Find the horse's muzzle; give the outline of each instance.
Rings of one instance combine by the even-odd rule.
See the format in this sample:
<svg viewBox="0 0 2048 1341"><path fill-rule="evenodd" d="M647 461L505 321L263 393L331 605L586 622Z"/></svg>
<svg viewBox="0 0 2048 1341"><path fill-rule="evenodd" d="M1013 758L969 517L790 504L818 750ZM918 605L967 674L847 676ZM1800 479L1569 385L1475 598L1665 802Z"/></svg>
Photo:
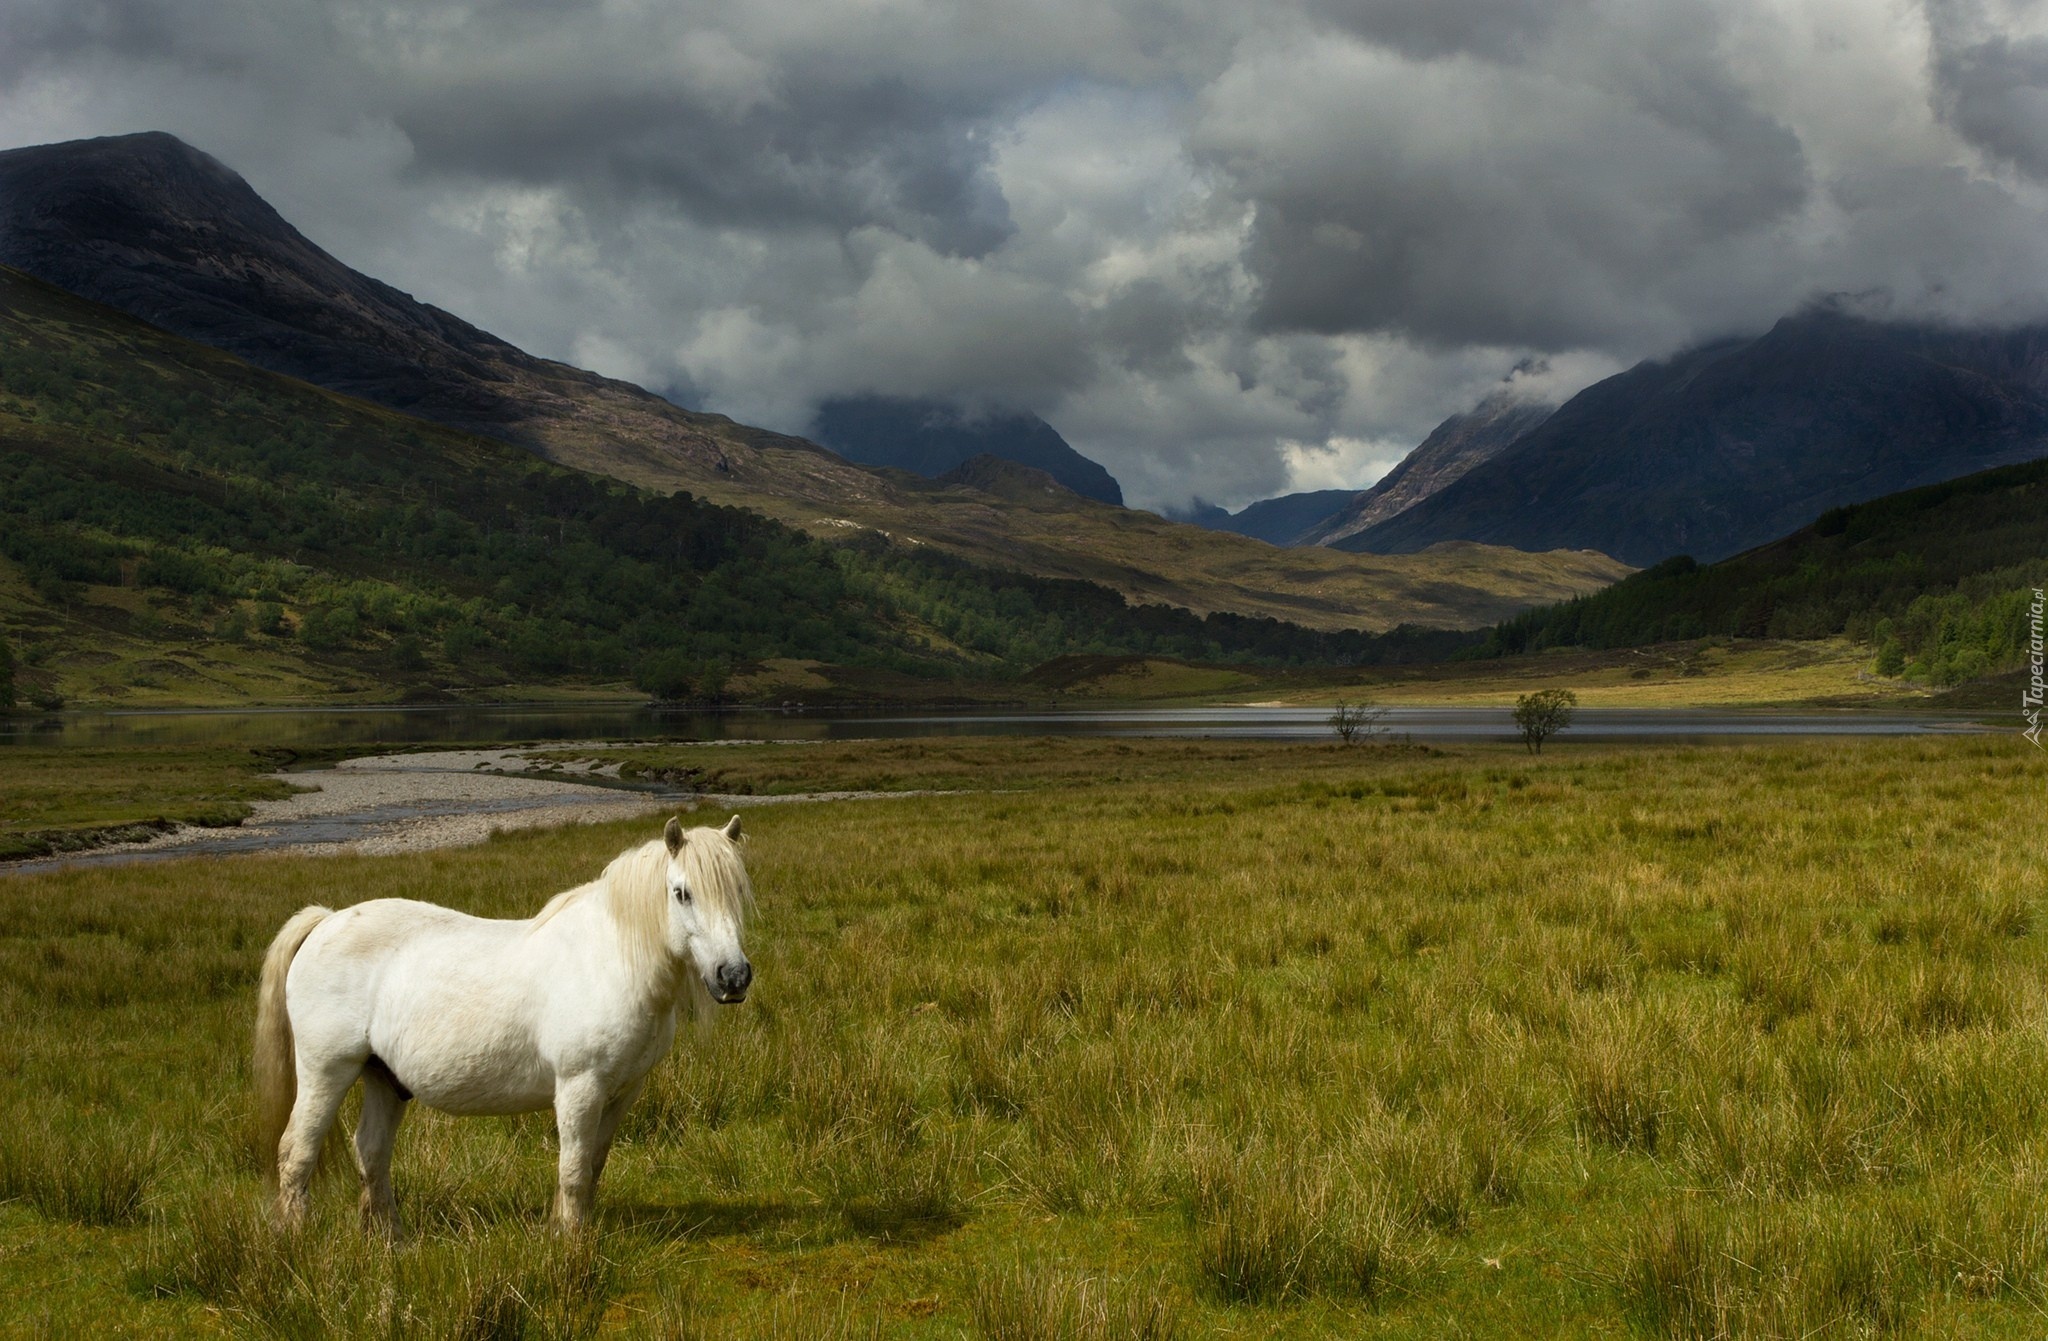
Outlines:
<svg viewBox="0 0 2048 1341"><path fill-rule="evenodd" d="M744 1000L753 976L750 962L743 960L735 964L723 964L716 970L713 994L719 1002L727 1004L737 1003Z"/></svg>

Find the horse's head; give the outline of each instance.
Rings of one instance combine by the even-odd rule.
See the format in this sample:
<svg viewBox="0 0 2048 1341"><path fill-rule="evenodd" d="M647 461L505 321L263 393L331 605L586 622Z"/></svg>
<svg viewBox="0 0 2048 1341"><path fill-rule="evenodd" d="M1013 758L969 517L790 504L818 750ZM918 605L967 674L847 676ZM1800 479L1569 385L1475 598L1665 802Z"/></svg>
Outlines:
<svg viewBox="0 0 2048 1341"><path fill-rule="evenodd" d="M741 827L737 814L721 827L684 830L678 819L672 817L665 828L668 948L677 959L689 956L710 996L720 1003L744 1001L753 973L741 943L744 914L753 894L739 851Z"/></svg>

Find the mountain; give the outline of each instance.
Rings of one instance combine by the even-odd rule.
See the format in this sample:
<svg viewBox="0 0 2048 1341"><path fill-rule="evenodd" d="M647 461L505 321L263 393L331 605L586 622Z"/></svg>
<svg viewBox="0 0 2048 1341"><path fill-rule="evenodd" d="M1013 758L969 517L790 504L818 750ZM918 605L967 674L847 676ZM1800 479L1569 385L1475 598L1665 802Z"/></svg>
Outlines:
<svg viewBox="0 0 2048 1341"><path fill-rule="evenodd" d="M812 431L817 441L853 462L905 470L930 478L941 477L975 457L987 454L1043 471L1076 494L1121 507L1123 500L1119 484L1102 466L1074 450L1050 425L1031 413L966 414L959 409L931 401L867 396L828 400L820 408Z"/></svg>
<svg viewBox="0 0 2048 1341"><path fill-rule="evenodd" d="M0 262L267 369L433 421L510 441L558 462L652 485L677 474L710 474L775 486L792 474L821 471L836 482L856 478L814 445L743 429L722 417L689 413L639 388L528 354L452 315L351 269L309 241L228 167L168 134L147 133L0 151Z"/></svg>
<svg viewBox="0 0 2048 1341"><path fill-rule="evenodd" d="M1279 547L1317 542L1305 539L1358 496L1357 490L1337 489L1297 492L1255 502L1233 514L1221 508L1197 503L1196 507L1175 517L1202 527L1251 537Z"/></svg>
<svg viewBox="0 0 2048 1341"><path fill-rule="evenodd" d="M440 426L263 370L0 266L0 645L21 649L20 690L31 701L140 705L499 695L532 686L636 686L660 696L819 701L996 694L1035 664L1074 654L1322 664L1409 659L1470 644L1466 634L1322 632L1266 619L1131 604L1111 588L977 566L929 547L865 535L849 543L824 542L751 511L643 489L540 461L514 445ZM1071 494L1042 473L986 456L969 464L991 488L1038 503Z"/></svg>
<svg viewBox="0 0 2048 1341"><path fill-rule="evenodd" d="M1788 536L1708 566L1677 556L1596 594L1523 614L1495 629L1492 650L1508 654L1558 647L1613 648L1710 636L1808 638L1846 635L1875 646L1879 671L1945 685L2020 666L2025 657L2032 593L2048 581L2048 460L1980 472L1827 512Z"/></svg>
<svg viewBox="0 0 2048 1341"><path fill-rule="evenodd" d="M1278 562L1269 547L1105 505L1066 491L1020 503L964 484L863 467L809 442L682 409L639 388L535 356L345 266L301 235L229 168L167 134L144 134L0 152L0 260L91 299L288 376L520 446L551 462L663 492L685 490L716 503L743 506L823 539L877 535L1044 577L1100 583L1135 601L1276 618L1320 628L1464 627L1493 622L1514 609L1594 589L1628 570L1604 558L1480 549L1388 557L1319 552L1317 560Z"/></svg>
<svg viewBox="0 0 2048 1341"><path fill-rule="evenodd" d="M1501 454L1518 438L1540 426L1558 407L1504 390L1491 393L1472 410L1448 417L1388 474L1302 536L1302 543L1336 545L1397 515L1455 482L1471 469Z"/></svg>
<svg viewBox="0 0 2048 1341"><path fill-rule="evenodd" d="M1637 367L1586 389L1502 452L1422 501L1339 542L1345 550L1410 553L1451 538L1534 549L1589 546L1641 566L1681 552L1707 562L1780 537L1832 508L2048 453L2048 327L1989 332L1877 323L1824 304L1782 321L1762 337L1722 341Z"/></svg>

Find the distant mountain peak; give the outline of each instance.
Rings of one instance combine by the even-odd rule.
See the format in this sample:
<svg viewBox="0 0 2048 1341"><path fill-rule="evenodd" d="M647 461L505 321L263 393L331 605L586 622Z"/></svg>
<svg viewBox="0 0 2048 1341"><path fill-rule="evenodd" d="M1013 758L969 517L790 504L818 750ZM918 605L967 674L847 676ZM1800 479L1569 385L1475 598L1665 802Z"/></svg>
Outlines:
<svg viewBox="0 0 2048 1341"><path fill-rule="evenodd" d="M1228 531L1284 547L1313 543L1305 537L1318 531L1330 518L1357 497L1358 490L1330 489L1289 493L1251 503L1232 513L1196 498L1189 508L1170 514L1172 518L1214 530Z"/></svg>
<svg viewBox="0 0 2048 1341"><path fill-rule="evenodd" d="M733 475L730 420L687 412L638 387L525 353L499 338L346 265L309 240L221 161L161 131L0 151L0 262L266 369L441 423L513 442L563 463L627 478L659 479L677 469L717 478ZM775 443L829 457L793 438Z"/></svg>
<svg viewBox="0 0 2048 1341"><path fill-rule="evenodd" d="M869 395L829 399L819 409L812 435L825 446L854 462L907 470L931 478L941 478L984 453L1044 472L1075 493L1120 507L1124 503L1119 485L1101 465L1075 451L1051 426L1034 414L1010 412L973 413L949 403L923 399Z"/></svg>
<svg viewBox="0 0 2048 1341"><path fill-rule="evenodd" d="M1335 545L1396 516L1451 484L1475 467L1501 454L1518 439L1543 423L1557 406L1511 384L1498 387L1471 409L1448 417L1380 480L1303 537L1306 543Z"/></svg>
<svg viewBox="0 0 2048 1341"><path fill-rule="evenodd" d="M1681 553L1707 563L1787 534L1829 509L2000 465L2048 456L2048 328L1972 329L1877 322L1844 302L1820 302L1788 315L1759 337L1723 339L1640 365L1584 389L1508 449L1410 508L1341 539L1341 548L1372 552L1414 552L1443 539L1468 539L1525 549L1594 548L1641 567Z"/></svg>

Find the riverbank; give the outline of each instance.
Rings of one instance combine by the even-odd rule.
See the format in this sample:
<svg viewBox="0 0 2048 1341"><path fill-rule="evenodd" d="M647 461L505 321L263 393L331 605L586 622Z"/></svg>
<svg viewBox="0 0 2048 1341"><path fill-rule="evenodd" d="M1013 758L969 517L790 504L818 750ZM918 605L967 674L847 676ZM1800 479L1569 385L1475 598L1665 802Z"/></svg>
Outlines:
<svg viewBox="0 0 2048 1341"><path fill-rule="evenodd" d="M239 822L193 823L164 820L70 830L44 848L0 861L0 874L32 874L80 866L241 853L389 855L473 846L503 832L609 823L637 816L789 803L877 799L896 796L953 794L935 789L843 788L772 794L725 794L619 779L620 763L591 756L615 748L602 742L562 742L551 755L514 748L419 751L348 758L320 771L267 773L261 780L290 789L286 795L250 800Z"/></svg>
<svg viewBox="0 0 2048 1341"><path fill-rule="evenodd" d="M917 712L943 708L1041 710L1079 703L1166 704L1308 703L1369 696L1390 704L1510 705L1518 694L1549 687L1572 687L1586 703L1619 707L1820 707L1901 710L1943 706L1958 694L1870 673L1871 649L1841 637L1822 641L1703 639L1645 647L1602 650L1558 649L1530 655L1407 664L1279 667L1185 662L1163 657L1075 655L1058 657L1022 675L988 679L921 680L895 673L781 658L741 668L727 682L724 704L673 704L664 710L685 713L776 710ZM624 682L437 687L368 680L341 687L295 682L251 682L158 676L145 691L95 683L70 686L64 697L73 710L106 713L189 710L230 712L353 711L368 715L417 711L488 712L514 702L537 712L620 711L654 705ZM0 728L20 728L40 715L25 711L0 715Z"/></svg>
<svg viewBox="0 0 2048 1341"><path fill-rule="evenodd" d="M1247 771L1344 769L1360 757L1335 742L1324 706L1115 709L913 715L734 714L695 723L700 733L638 739L559 733L555 739L446 748L233 747L157 745L1 746L0 870L28 871L73 864L257 851L415 852L482 842L495 831L594 823L668 809L1139 781L1170 782L1225 763ZM1589 708L1549 748L1573 752L1780 738L1995 733L1996 727L1963 715ZM1519 757L1509 714L1501 708L1394 706L1366 739L1367 747ZM231 734L263 726L307 728L303 718L218 714L200 722ZM121 719L138 734L181 729L173 716ZM467 732L479 724L465 715L440 724ZM424 733L436 723L419 718L410 724Z"/></svg>

